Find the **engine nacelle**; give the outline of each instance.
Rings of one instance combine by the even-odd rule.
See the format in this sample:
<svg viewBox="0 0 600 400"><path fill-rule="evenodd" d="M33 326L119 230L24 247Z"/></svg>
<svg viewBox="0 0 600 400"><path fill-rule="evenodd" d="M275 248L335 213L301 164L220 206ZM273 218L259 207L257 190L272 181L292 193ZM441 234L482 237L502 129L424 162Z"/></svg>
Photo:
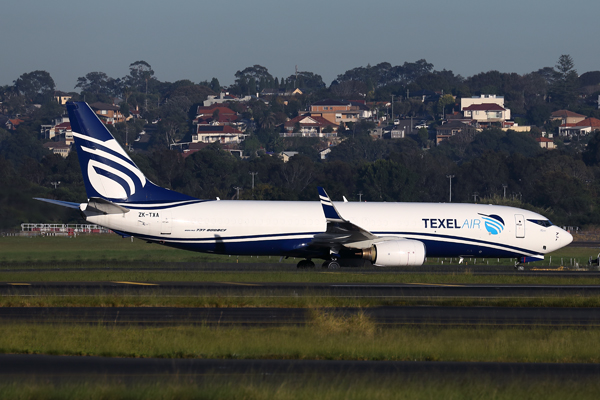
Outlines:
<svg viewBox="0 0 600 400"><path fill-rule="evenodd" d="M362 257L371 261L376 266L385 267L408 266L420 266L424 263L426 255L426 249L424 243L416 240L398 240L386 241L375 244L370 248L362 250Z"/></svg>

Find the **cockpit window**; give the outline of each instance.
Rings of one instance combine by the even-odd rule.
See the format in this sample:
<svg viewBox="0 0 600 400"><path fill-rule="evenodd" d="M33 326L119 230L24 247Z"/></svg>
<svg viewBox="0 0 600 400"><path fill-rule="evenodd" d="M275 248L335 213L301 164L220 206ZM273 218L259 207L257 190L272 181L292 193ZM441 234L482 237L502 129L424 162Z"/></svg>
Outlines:
<svg viewBox="0 0 600 400"><path fill-rule="evenodd" d="M544 227L549 227L553 225L551 221L547 220L540 220L532 219L528 219L528 221L529 221Z"/></svg>

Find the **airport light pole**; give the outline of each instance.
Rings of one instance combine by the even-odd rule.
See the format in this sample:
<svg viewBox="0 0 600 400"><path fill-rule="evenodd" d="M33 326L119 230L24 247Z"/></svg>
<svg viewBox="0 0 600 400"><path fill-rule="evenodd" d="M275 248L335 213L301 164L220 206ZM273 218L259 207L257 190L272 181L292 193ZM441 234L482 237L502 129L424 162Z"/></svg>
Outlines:
<svg viewBox="0 0 600 400"><path fill-rule="evenodd" d="M236 190L237 194L237 200L239 200L239 193L241 189L241 187L237 187L237 186L233 188Z"/></svg>
<svg viewBox="0 0 600 400"><path fill-rule="evenodd" d="M357 193L359 196L359 202L362 202L362 195L363 195L362 191L361 191Z"/></svg>
<svg viewBox="0 0 600 400"><path fill-rule="evenodd" d="M59 184L60 186L61 182L62 181L54 181L49 183L52 183L50 184L54 186L54 189L56 189Z"/></svg>
<svg viewBox="0 0 600 400"><path fill-rule="evenodd" d="M507 185L505 184L502 185L503 189L503 198L506 199L506 193Z"/></svg>
<svg viewBox="0 0 600 400"><path fill-rule="evenodd" d="M454 175L446 175L450 182L449 191L449 203L451 203L452 199L452 179L456 176Z"/></svg>
<svg viewBox="0 0 600 400"><path fill-rule="evenodd" d="M258 175L258 172L249 172L250 175L252 175L252 190L254 190L255 182L255 176Z"/></svg>

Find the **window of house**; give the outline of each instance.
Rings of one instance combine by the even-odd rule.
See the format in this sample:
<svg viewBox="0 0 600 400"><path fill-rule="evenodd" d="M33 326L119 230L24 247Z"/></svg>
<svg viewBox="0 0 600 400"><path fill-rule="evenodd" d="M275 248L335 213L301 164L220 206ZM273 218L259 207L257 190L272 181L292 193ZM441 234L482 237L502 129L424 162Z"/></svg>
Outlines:
<svg viewBox="0 0 600 400"><path fill-rule="evenodd" d="M107 110L101 110L101 114L104 115L106 115L107 114Z"/></svg>

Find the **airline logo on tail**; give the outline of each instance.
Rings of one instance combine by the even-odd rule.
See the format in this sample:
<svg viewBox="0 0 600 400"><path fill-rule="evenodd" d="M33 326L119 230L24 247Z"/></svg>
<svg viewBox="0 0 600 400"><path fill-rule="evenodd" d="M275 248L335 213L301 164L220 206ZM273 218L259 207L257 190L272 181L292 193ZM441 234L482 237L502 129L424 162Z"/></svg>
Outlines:
<svg viewBox="0 0 600 400"><path fill-rule="evenodd" d="M133 195L136 191L136 182L143 188L146 184L146 178L120 146L115 139L111 139L104 141L85 135L74 132L73 134L75 138L82 139L80 146L81 150L87 153L89 158L88 162L87 169L81 168L87 173L87 177L94 190L103 197L115 199L125 199Z"/></svg>

